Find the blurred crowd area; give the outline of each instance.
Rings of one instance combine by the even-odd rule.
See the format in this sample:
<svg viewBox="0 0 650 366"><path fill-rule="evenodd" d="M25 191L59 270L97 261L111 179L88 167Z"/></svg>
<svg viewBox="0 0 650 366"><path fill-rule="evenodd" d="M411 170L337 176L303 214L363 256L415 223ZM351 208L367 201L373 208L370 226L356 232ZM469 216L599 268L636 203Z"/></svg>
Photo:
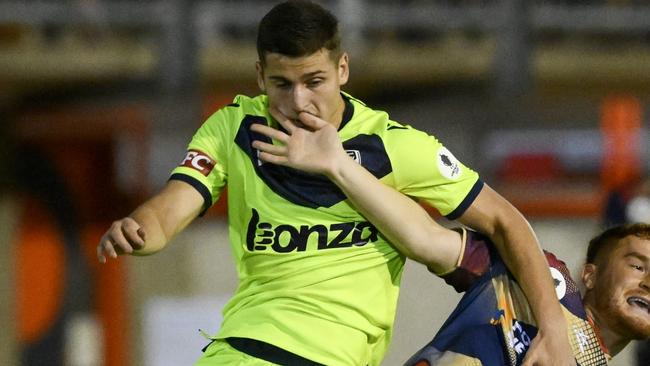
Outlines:
<svg viewBox="0 0 650 366"><path fill-rule="evenodd" d="M171 169L183 158L189 137L207 116L239 94L257 95L255 36L258 19L277 1L263 0L77 0L0 1L0 247L6 255L0 257L0 324L13 324L16 331L0 333L0 365L58 365L111 366L160 364L145 362L148 348L175 343L176 329L167 330L171 343L153 341L143 335L150 325L145 308L155 296L172 295L191 301L200 296L227 296L235 285L234 272L215 272L230 264L229 256L215 253L214 242L227 251L223 201L210 210L202 223L169 252L136 263L128 259L100 268L94 257L95 246L104 230L165 182ZM648 131L650 88L650 3L643 0L409 0L322 0L340 18L344 48L351 53L351 79L344 89L377 109L387 110L395 120L413 125L438 137L449 149L520 209L540 232L543 244L551 243L577 263L583 258L581 244L604 225L650 217L650 135ZM423 276L422 283L407 282L400 318L418 311L422 318L403 320L401 327L423 342L431 336L429 315L444 320L447 312L431 314L441 295L424 308L407 294L432 294ZM403 361L415 345L409 337L400 337L386 363ZM635 348L631 352L612 365L632 365ZM202 348L196 344L173 353ZM639 365L647 365L647 356L641 356ZM226 285L211 280L225 277ZM208 309L210 319L219 309Z"/></svg>
<svg viewBox="0 0 650 366"><path fill-rule="evenodd" d="M466 162L490 175L499 170L507 150L485 151L484 144L464 144L461 131L471 131L473 141L490 141L498 129L547 129L553 138L567 134L561 130L598 129L605 102L610 97L633 98L631 112L641 125L650 82L650 3L637 0L568 1L468 0L429 1L421 0L400 1L324 0L341 21L344 48L351 54L352 76L346 91L376 106L403 113L398 118L432 132L457 149ZM164 136L167 129L189 132L219 105L226 104L236 93L257 94L254 67L256 26L260 16L276 2L267 0L155 1L66 1L42 0L38 1L0 1L0 119L6 119L5 130L24 124L15 121L35 119L31 115L52 105L72 104L68 111L75 113L84 104L138 104L156 118L150 126L153 135ZM600 141L567 139L565 145L582 146L575 154L581 159L558 157L579 175L586 173L597 178L600 152L583 146ZM167 165L152 173L150 182L163 181ZM507 138L515 145L530 147L529 143L516 136ZM440 128L436 121L452 121L457 127ZM179 103L160 102L166 96ZM171 110L160 110L163 103Z"/></svg>
<svg viewBox="0 0 650 366"><path fill-rule="evenodd" d="M402 90L437 90L477 85L487 96L500 95L506 98L552 89L564 88L579 93L604 93L609 90L646 89L650 79L647 68L650 63L650 5L641 0L573 1L460 0L456 1L399 1L325 0L342 21L344 47L350 52L353 67L368 71L353 74L348 90L363 99L388 99L410 96ZM193 89L204 95L218 90L222 96L237 92L256 93L252 64L255 60L254 38L259 17L275 2L266 0L168 1L103 1L97 0L69 1L41 0L37 1L0 1L0 113L29 103L36 97L42 104L44 96L57 99L98 95L177 93Z"/></svg>
<svg viewBox="0 0 650 366"><path fill-rule="evenodd" d="M508 22L500 14L508 4L526 8L522 14L531 17L533 29L541 35L556 38L570 37L578 33L590 33L597 38L610 31L623 36L617 39L634 38L647 42L647 31L630 17L638 8L649 5L644 0L536 0L523 2L494 0L406 0L400 1L378 0L325 0L320 2L331 6L344 22L354 23L350 28L370 43L392 40L403 42L418 42L432 40L451 31L460 31L473 38L492 31ZM269 0L231 0L209 1L190 0L182 2L149 0L55 0L41 1L2 1L3 8L0 41L3 47L39 41L51 46L70 38L93 44L105 42L112 38L124 41L145 41L151 38L157 27L170 20L174 8L189 8L200 45L208 45L215 40L224 41L250 40L254 38L258 14L276 2Z"/></svg>

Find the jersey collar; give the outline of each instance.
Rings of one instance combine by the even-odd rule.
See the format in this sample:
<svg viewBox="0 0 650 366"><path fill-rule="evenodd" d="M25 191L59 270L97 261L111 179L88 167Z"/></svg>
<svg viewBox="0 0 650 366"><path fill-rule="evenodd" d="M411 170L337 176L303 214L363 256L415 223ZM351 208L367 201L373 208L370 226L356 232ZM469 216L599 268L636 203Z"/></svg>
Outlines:
<svg viewBox="0 0 650 366"><path fill-rule="evenodd" d="M597 340L601 349L605 355L608 361L611 360L610 352L605 344L602 339L599 327L596 325L592 318L590 313L586 312L588 321L594 331Z"/></svg>
<svg viewBox="0 0 650 366"><path fill-rule="evenodd" d="M340 124L338 129L339 131L343 129L346 124L351 120L354 113L354 107L349 97L345 94L341 93L341 95L344 101L344 110L342 116L341 124Z"/></svg>

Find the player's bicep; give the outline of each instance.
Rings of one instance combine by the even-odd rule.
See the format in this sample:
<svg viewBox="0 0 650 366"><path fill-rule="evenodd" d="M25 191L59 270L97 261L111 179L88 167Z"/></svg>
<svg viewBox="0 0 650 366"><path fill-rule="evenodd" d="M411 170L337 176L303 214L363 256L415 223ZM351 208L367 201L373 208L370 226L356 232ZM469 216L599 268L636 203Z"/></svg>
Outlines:
<svg viewBox="0 0 650 366"><path fill-rule="evenodd" d="M472 203L458 219L463 224L473 229L489 236L499 235L508 224L516 220L521 220L521 215L508 201L486 184L485 184Z"/></svg>

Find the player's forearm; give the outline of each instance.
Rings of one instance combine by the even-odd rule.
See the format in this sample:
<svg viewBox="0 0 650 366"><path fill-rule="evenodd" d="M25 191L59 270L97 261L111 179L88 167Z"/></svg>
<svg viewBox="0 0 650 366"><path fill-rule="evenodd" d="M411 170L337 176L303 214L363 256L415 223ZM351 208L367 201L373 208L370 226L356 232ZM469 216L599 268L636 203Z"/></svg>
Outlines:
<svg viewBox="0 0 650 366"><path fill-rule="evenodd" d="M526 297L540 329L565 329L565 320L558 300L550 273L548 264L535 236L527 221L518 213L509 219L506 225L497 225L492 238L507 266L520 285Z"/></svg>
<svg viewBox="0 0 650 366"><path fill-rule="evenodd" d="M439 225L429 216L424 209L411 199L384 184L378 180L364 168L345 155L335 164L336 168L327 175L343 191L355 207L372 223L404 254L411 258L429 266L432 270L440 272L448 270L454 266L460 254L461 242L460 234Z"/></svg>
<svg viewBox="0 0 650 366"><path fill-rule="evenodd" d="M527 221L519 211L490 187L486 183L472 204L461 217L460 221L466 225L488 236L495 245L508 268L517 280L525 294L535 317L539 325L564 322L561 308L556 296L548 264L532 229Z"/></svg>
<svg viewBox="0 0 650 366"><path fill-rule="evenodd" d="M161 192L143 204L130 215L142 228L145 236L143 248L137 250L133 255L145 255L152 254L163 249L173 237L185 228L191 221L197 217L203 208L203 198L195 189L185 182L174 180L170 180Z"/></svg>

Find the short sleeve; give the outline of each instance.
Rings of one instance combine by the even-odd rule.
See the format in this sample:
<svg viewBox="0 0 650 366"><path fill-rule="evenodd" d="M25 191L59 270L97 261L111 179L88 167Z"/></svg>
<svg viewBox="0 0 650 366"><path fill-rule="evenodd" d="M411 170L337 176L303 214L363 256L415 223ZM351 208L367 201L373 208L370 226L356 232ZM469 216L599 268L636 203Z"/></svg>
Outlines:
<svg viewBox="0 0 650 366"><path fill-rule="evenodd" d="M483 187L483 183L477 173L463 164L445 147L435 137L409 127L387 131L386 141L387 141L394 173L395 186L400 192L422 200L434 207L443 215L452 220L458 218L472 203Z"/></svg>
<svg viewBox="0 0 650 366"><path fill-rule="evenodd" d="M185 156L171 174L170 180L181 180L193 186L204 197L204 211L208 209L218 198L227 181L228 145L232 144L231 127L232 121L235 117L228 107L224 107L211 116L197 131L190 142Z"/></svg>

